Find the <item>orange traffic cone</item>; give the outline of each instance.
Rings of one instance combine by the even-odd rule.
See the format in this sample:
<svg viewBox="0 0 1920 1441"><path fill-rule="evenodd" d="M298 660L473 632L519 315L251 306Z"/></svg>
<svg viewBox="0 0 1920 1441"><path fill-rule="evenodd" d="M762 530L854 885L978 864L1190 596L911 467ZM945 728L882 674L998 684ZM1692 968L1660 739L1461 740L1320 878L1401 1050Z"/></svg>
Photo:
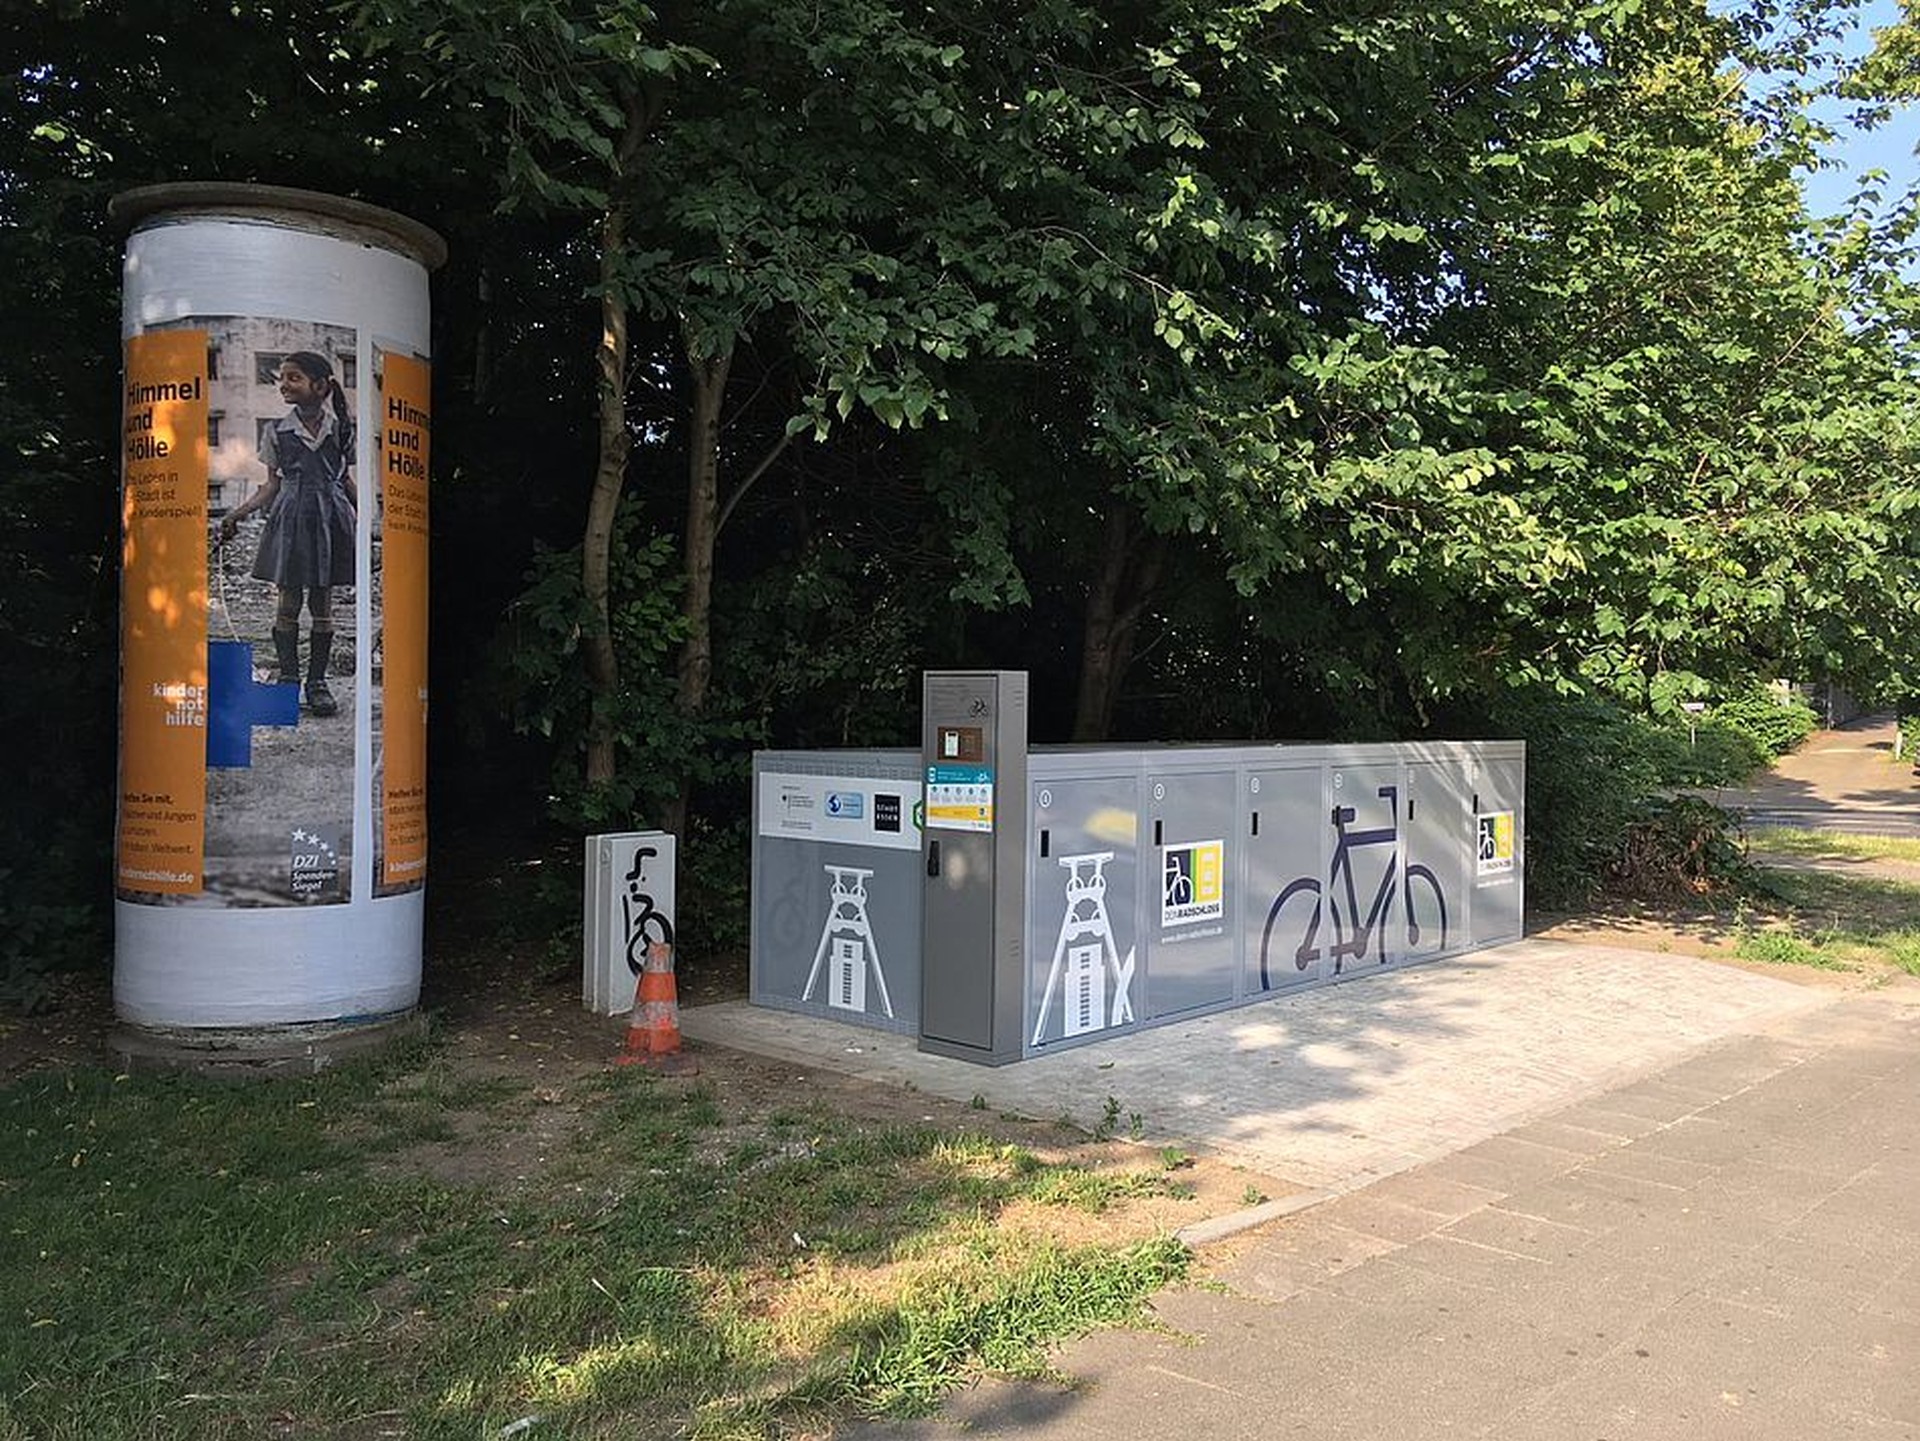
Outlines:
<svg viewBox="0 0 1920 1441"><path fill-rule="evenodd" d="M665 1075L690 1075L698 1072L697 1060L682 1050L671 946L663 942L649 943L636 990L635 1000L622 1053L615 1057L616 1066L641 1065Z"/></svg>

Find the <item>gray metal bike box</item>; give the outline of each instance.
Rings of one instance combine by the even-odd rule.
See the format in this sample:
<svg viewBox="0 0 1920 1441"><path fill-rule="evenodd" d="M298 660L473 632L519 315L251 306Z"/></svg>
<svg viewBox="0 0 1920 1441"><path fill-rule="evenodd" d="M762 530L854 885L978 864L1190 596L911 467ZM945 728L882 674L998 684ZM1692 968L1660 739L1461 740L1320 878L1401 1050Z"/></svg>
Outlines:
<svg viewBox="0 0 1920 1441"><path fill-rule="evenodd" d="M760 752L754 758L749 971L751 1001L758 1004L911 1035L919 1031L921 1004L921 845L918 815L922 789L919 751L900 750Z"/></svg>
<svg viewBox="0 0 1920 1441"><path fill-rule="evenodd" d="M1014 853L1024 865L1022 1025L1015 1046L1000 1053L1024 1057L1127 1035L1157 1024L1519 938L1523 926L1525 756L1519 741L1337 745L1308 744L1036 747L1027 752L1024 805L1004 805L1007 823L1025 827ZM919 929L927 857L890 832L878 847L844 820L833 837L770 825L771 775L833 776L844 792L900 787L903 813L919 798L920 755L908 751L757 754L751 979L753 1001L911 1033L925 954ZM894 1011L880 1015L871 983L862 1008L849 1006L846 987L861 939L856 928L830 937L832 891L832 866L866 870L864 899ZM938 955L945 976L974 963L970 957ZM948 937L935 927L923 945L939 949Z"/></svg>

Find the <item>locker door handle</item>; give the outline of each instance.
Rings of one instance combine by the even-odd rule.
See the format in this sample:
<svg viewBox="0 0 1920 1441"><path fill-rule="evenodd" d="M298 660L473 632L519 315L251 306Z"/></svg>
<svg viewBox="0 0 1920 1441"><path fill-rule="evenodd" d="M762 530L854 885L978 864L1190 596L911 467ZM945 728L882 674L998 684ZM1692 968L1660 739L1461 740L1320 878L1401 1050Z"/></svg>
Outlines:
<svg viewBox="0 0 1920 1441"><path fill-rule="evenodd" d="M1050 829L1043 828L1040 832L1039 839L1039 854L1042 859L1048 858L1050 850Z"/></svg>
<svg viewBox="0 0 1920 1441"><path fill-rule="evenodd" d="M1156 820L1154 826L1154 838L1153 843L1157 848L1163 844L1163 821Z"/></svg>
<svg viewBox="0 0 1920 1441"><path fill-rule="evenodd" d="M929 841L926 873L929 878L936 878L940 875L939 840Z"/></svg>
<svg viewBox="0 0 1920 1441"><path fill-rule="evenodd" d="M1415 811L1415 801L1413 796L1409 795L1407 813L1409 820L1413 819Z"/></svg>
<svg viewBox="0 0 1920 1441"><path fill-rule="evenodd" d="M1252 836L1257 837L1259 833L1260 813L1254 810L1251 814L1251 821L1250 832Z"/></svg>

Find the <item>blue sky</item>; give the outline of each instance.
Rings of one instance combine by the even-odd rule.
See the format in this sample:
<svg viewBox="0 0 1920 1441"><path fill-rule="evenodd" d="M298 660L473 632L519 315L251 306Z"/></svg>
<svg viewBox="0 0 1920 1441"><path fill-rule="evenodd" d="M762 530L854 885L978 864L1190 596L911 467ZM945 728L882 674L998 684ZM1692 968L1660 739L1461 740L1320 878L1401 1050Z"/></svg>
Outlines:
<svg viewBox="0 0 1920 1441"><path fill-rule="evenodd" d="M1878 168L1889 173L1884 193L1889 199L1899 197L1920 181L1920 160L1913 149L1920 138L1920 106L1909 105L1873 132L1860 133L1845 125L1846 106L1835 104L1826 110L1823 117L1846 132L1831 153L1839 166L1806 176L1802 182L1811 210L1817 214L1839 211L1853 192L1861 172ZM1892 23L1899 16L1896 0L1872 0L1861 7L1861 24L1848 47L1853 54L1864 54L1871 46L1871 28Z"/></svg>

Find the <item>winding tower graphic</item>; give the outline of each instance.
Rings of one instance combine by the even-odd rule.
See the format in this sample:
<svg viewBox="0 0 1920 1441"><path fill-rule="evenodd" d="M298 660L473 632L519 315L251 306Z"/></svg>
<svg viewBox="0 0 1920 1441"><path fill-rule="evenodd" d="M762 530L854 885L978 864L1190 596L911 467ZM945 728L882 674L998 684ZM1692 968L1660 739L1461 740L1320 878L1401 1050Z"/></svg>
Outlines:
<svg viewBox="0 0 1920 1441"><path fill-rule="evenodd" d="M1062 998L1062 1039L1129 1023L1133 1018L1130 991L1136 956L1131 947L1124 960L1119 955L1105 901L1106 888L1105 865L1114 859L1113 851L1060 857L1059 864L1068 871L1065 889L1066 905L1031 1043L1041 1044L1056 993ZM1113 990L1108 1002L1109 980Z"/></svg>
<svg viewBox="0 0 1920 1441"><path fill-rule="evenodd" d="M867 976L870 971L886 1017L895 1017L868 912L866 882L874 873L872 869L826 864L823 869L832 881L829 910L801 999L812 1000L824 966L826 973L826 1002L832 1008L865 1013L867 1009Z"/></svg>

